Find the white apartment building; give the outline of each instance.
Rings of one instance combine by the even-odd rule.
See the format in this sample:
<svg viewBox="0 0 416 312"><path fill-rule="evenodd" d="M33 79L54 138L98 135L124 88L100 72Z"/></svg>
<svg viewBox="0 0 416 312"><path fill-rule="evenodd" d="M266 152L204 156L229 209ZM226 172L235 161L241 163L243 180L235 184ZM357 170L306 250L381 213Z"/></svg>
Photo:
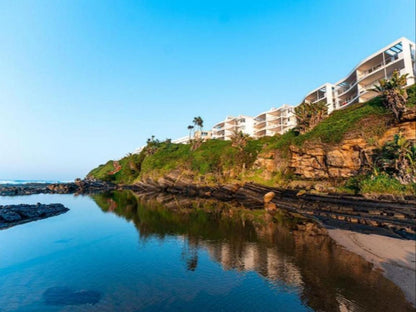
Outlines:
<svg viewBox="0 0 416 312"><path fill-rule="evenodd" d="M232 135L235 131L240 132L240 131L253 137L254 131L254 121L253 117L242 115L235 117L231 116L227 116L225 120L216 124L212 129L212 136L211 134L212 139L227 140L231 140Z"/></svg>
<svg viewBox="0 0 416 312"><path fill-rule="evenodd" d="M380 79L389 79L394 71L397 70L402 74L408 74L408 86L415 83L416 70L415 63L415 43L403 37L402 37L361 61L346 77L334 84L326 83L308 93L303 100L304 102L315 103L321 101L325 101L328 107L328 114L335 110L343 108L353 103L368 101L379 94L370 90L378 83Z"/></svg>
<svg viewBox="0 0 416 312"><path fill-rule="evenodd" d="M212 131L204 131L198 130L194 132L193 138L196 139L202 139L204 141L208 140L212 138Z"/></svg>
<svg viewBox="0 0 416 312"><path fill-rule="evenodd" d="M370 90L378 83L380 79L387 79L391 78L392 74L395 70L399 71L401 75L408 74L408 78L407 85L409 86L415 83L416 68L415 67L415 43L403 37L399 39L361 61L347 76L339 81L335 85L336 109L343 108L353 103L368 101L379 94Z"/></svg>
<svg viewBox="0 0 416 312"><path fill-rule="evenodd" d="M204 141L211 139L211 131L206 131L196 130L191 137L189 135L176 139L172 140L171 142L175 144L189 144L191 139L201 139Z"/></svg>
<svg viewBox="0 0 416 312"><path fill-rule="evenodd" d="M266 136L272 136L278 134L282 134L296 126L296 119L294 113L294 107L286 104L279 108L273 108L256 116L254 119L254 132L253 137L258 138Z"/></svg>
<svg viewBox="0 0 416 312"><path fill-rule="evenodd" d="M178 138L171 141L172 143L177 144L188 144L190 140L189 136L183 136L185 137Z"/></svg>
<svg viewBox="0 0 416 312"><path fill-rule="evenodd" d="M330 113L334 110L336 109L335 87L336 86L332 84L327 82L314 90L307 94L303 101L304 102L312 103L313 104L318 102L323 101L327 104L328 108L328 113Z"/></svg>

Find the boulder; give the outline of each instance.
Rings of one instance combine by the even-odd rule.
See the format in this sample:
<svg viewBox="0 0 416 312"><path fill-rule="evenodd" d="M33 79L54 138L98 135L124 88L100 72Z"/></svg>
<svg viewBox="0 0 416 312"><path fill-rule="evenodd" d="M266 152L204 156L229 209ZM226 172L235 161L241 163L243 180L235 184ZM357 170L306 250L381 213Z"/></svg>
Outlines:
<svg viewBox="0 0 416 312"><path fill-rule="evenodd" d="M275 196L275 193L273 192L269 192L265 194L264 197L264 202L265 204L270 203Z"/></svg>

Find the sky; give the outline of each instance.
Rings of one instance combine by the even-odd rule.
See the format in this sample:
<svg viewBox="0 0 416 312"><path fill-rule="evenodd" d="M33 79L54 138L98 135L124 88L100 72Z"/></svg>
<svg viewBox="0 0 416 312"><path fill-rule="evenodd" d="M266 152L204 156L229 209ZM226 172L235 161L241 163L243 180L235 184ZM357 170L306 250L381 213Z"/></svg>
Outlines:
<svg viewBox="0 0 416 312"><path fill-rule="evenodd" d="M256 115L271 108L287 104L297 105L308 92L326 82L335 82L346 76L359 61L402 36L415 40L415 0L288 1L267 0L139 0L135 1L75 0L17 1L0 0L0 179L50 179L69 180L86 175L90 169L111 159L118 159L142 145L152 134L161 139L187 136L187 127L195 116L202 116L206 130L229 115Z"/></svg>

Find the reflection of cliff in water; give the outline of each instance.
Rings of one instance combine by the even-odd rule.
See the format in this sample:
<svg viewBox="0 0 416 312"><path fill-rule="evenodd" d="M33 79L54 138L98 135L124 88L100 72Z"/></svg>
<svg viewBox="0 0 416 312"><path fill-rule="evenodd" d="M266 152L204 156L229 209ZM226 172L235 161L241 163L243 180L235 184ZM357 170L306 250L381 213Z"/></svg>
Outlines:
<svg viewBox="0 0 416 312"><path fill-rule="evenodd" d="M143 242L150 237L163 238L170 235L183 237L186 242L183 252L183 256L186 267L190 270L198 270L198 252L201 248L208 251L212 259L220 263L225 270L254 271L263 276L276 287L297 288L304 303L318 311L415 311L407 302L398 287L382 276L380 272L373 270L371 265L358 256L339 247L327 236L320 233L313 224L279 212L273 217L261 211L244 209L240 204L198 199L178 198L171 195L162 194L148 198L139 196L129 192L114 192L92 196L102 210L112 212L134 223Z"/></svg>

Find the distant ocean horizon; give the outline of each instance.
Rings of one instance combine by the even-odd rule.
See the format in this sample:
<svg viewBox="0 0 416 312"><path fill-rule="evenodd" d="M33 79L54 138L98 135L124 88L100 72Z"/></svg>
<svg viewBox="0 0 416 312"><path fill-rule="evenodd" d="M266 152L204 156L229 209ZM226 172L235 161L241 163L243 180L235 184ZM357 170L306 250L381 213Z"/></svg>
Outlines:
<svg viewBox="0 0 416 312"><path fill-rule="evenodd" d="M44 184L57 183L64 183L71 182L73 181L67 180L42 180L34 179L30 180L18 179L12 180L14 179L0 179L0 185L6 185L4 184L11 185L17 185L21 184L38 183Z"/></svg>

